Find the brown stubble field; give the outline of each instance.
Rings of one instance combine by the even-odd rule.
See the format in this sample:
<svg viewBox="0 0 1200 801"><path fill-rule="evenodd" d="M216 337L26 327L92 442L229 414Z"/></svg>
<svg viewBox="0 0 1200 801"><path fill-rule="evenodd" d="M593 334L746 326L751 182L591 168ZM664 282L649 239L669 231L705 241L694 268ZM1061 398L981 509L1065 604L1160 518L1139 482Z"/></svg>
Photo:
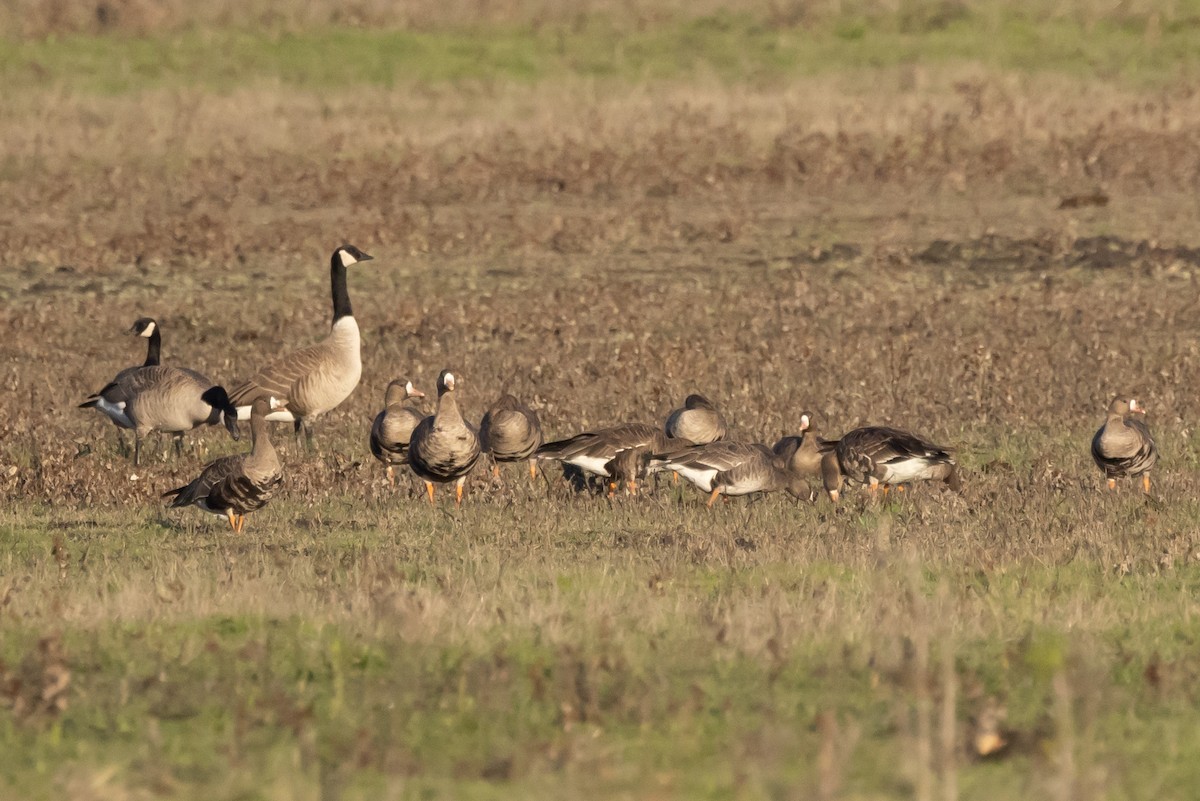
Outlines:
<svg viewBox="0 0 1200 801"><path fill-rule="evenodd" d="M0 280L4 393L0 394L0 678L0 738L13 755L0 786L27 797L716 797L1178 797L1194 780L1197 580L1198 242L1200 98L1187 88L1133 89L971 69L910 68L747 89L704 80L619 91L587 81L317 92L264 84L223 93L184 88L111 96L17 92L0 126ZM826 436L870 422L905 426L958 449L967 484L961 496L924 486L884 504L766 498L705 511L700 494L661 483L648 497L607 499L571 494L551 475L528 488L514 468L497 488L478 470L465 506L430 509L406 488L390 491L365 442L388 379L405 374L429 393L440 368L454 368L469 419L505 387L532 403L552 437L624 420L659 421L692 390L718 401L738 438L772 441L810 411ZM165 358L234 385L267 356L322 336L328 321L327 254L347 240L377 257L351 273L350 291L365 340L363 385L317 427L318 454L300 452L283 426L287 490L237 537L197 510L166 513L157 495L190 479L206 458L241 448L212 428L177 462L166 447L133 477L110 424L74 405L144 353L123 331L141 314L162 322ZM1086 449L1111 394L1142 398L1163 452L1152 499L1127 486L1107 497ZM1006 749L982 759L978 742L998 709ZM1062 199L1097 193L1107 205L1059 209Z"/></svg>

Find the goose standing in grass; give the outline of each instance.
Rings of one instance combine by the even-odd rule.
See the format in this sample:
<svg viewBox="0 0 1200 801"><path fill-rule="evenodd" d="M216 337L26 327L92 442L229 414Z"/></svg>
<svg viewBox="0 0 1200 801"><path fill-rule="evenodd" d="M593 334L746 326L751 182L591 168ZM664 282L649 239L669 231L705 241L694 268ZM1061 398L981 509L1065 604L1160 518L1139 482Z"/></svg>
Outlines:
<svg viewBox="0 0 1200 801"><path fill-rule="evenodd" d="M448 370L442 370L437 382L438 400L436 414L423 419L413 432L409 446L408 463L414 473L424 481L430 502L434 502L435 491L434 484L456 482L456 505L461 504L465 479L481 454L479 439L475 429L463 420L454 395L456 384L455 376Z"/></svg>
<svg viewBox="0 0 1200 801"><path fill-rule="evenodd" d="M691 394L685 399L684 406L671 412L665 423L665 432L668 437L685 440L695 444L705 444L724 439L727 432L726 420L707 398L699 394Z"/></svg>
<svg viewBox="0 0 1200 801"><path fill-rule="evenodd" d="M1158 450L1146 423L1135 415L1145 415L1145 408L1134 399L1116 398L1110 403L1105 423L1096 433L1092 441L1091 450L1093 459L1106 478L1109 490L1115 489L1117 478L1126 477L1141 478L1144 493L1149 494L1151 485L1150 474L1158 459Z"/></svg>
<svg viewBox="0 0 1200 801"><path fill-rule="evenodd" d="M917 481L935 480L944 482L955 491L961 490L961 482L956 463L948 449L928 442L910 433L893 428L872 426L856 429L843 436L823 458L822 467L823 483L832 500L837 501L843 479L866 485L873 495L882 483L885 493L889 487Z"/></svg>
<svg viewBox="0 0 1200 801"><path fill-rule="evenodd" d="M613 459L627 450L653 454L681 445L681 441L668 438L664 430L640 423L628 423L594 431L581 433L570 438L544 444L535 452L538 459L555 460L575 466L587 473L609 479L609 492L613 492L620 483L638 479L645 475L644 466L649 462L638 458L637 454L627 454L618 462ZM628 474L628 467L634 467L633 475Z"/></svg>
<svg viewBox="0 0 1200 801"><path fill-rule="evenodd" d="M801 445L802 437L787 437L773 449L763 445L724 440L684 447L651 457L649 468L651 473L670 468L703 491L710 493L707 505L711 507L719 495L738 496L754 493L784 490L797 497L803 496L806 483L804 477L795 469L794 458Z"/></svg>
<svg viewBox="0 0 1200 801"><path fill-rule="evenodd" d="M140 465L140 447L142 439L154 430L174 435L176 455L180 454L183 434L201 425L214 425L223 421L233 439L238 440L237 414L225 389L194 370L161 365L137 368L119 381L115 381L87 400L84 405L101 405L120 410L128 427L133 429L135 438L134 465Z"/></svg>
<svg viewBox="0 0 1200 801"><path fill-rule="evenodd" d="M497 462L513 462L527 460L531 479L535 478L537 472L535 453L544 441L540 422L535 412L510 394L503 394L487 411L480 422L479 435L481 447L484 453L489 453L493 460L493 476L500 477Z"/></svg>
<svg viewBox="0 0 1200 801"><path fill-rule="evenodd" d="M288 353L266 367L232 391L231 396L242 420L249 417L254 400L261 397L274 397L285 402L285 408L269 413L270 421L293 421L297 436L303 428L308 446L312 448L312 433L309 421L333 409L346 400L357 386L361 376L361 341L359 328L353 314L347 288L347 267L373 258L352 245L347 244L336 249L332 254L330 272L333 315L330 335L320 343Z"/></svg>
<svg viewBox="0 0 1200 801"><path fill-rule="evenodd" d="M372 455L386 466L386 475L390 486L395 484L394 467L407 464L410 440L413 432L425 416L419 409L405 403L408 399L425 397L424 393L416 389L410 380L401 378L391 381L385 391L384 408L374 419L369 438L369 445Z"/></svg>
<svg viewBox="0 0 1200 801"><path fill-rule="evenodd" d="M103 389L108 389L120 383L142 367L150 367L159 365L161 361L161 333L157 322L149 316L137 319L127 333L148 339L146 357L142 365L136 365L122 369ZM103 395L103 390L91 396L79 405L79 408L94 408L107 417L121 429L133 429L132 425L124 411L125 397L113 388L107 396Z"/></svg>
<svg viewBox="0 0 1200 801"><path fill-rule="evenodd" d="M272 397L258 397L252 405L250 422L252 445L249 453L222 457L208 464L197 478L187 485L168 491L162 497L173 497L170 507L175 508L195 505L204 510L227 519L235 533L242 533L246 514L262 509L274 496L282 483L282 468L277 454L269 438L267 421L270 414L284 408L286 404Z"/></svg>

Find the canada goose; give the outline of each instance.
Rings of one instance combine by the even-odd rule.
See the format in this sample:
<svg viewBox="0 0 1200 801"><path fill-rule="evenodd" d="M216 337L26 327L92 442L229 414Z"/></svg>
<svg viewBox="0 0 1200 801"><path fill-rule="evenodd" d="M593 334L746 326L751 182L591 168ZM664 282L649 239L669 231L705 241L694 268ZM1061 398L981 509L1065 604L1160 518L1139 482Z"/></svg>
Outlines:
<svg viewBox="0 0 1200 801"><path fill-rule="evenodd" d="M629 423L595 431L582 433L570 438L544 444L535 453L536 458L555 460L578 467L588 473L610 479L610 492L616 488L612 484L630 480L631 476L624 474L615 477L614 471L622 471L630 466L637 468L640 461L635 455L627 455L620 461L614 462L615 457L625 451L634 450L651 453L661 452L680 445L682 441L669 439L663 430L641 423ZM645 474L642 470L631 477L635 480Z"/></svg>
<svg viewBox="0 0 1200 801"><path fill-rule="evenodd" d="M671 412L665 423L665 432L670 438L686 440L696 444L704 444L724 439L727 432L725 419L707 398L699 394L691 394L685 399L684 406Z"/></svg>
<svg viewBox="0 0 1200 801"><path fill-rule="evenodd" d="M536 477L536 459L533 454L543 443L544 439L539 419L534 411L510 394L504 394L485 413L480 423L479 434L482 451L490 454L495 462L510 462L527 460L531 479ZM499 468L493 464L494 475L499 476Z"/></svg>
<svg viewBox="0 0 1200 801"><path fill-rule="evenodd" d="M1145 415L1145 408L1134 399L1115 398L1109 405L1105 423L1096 433L1092 441L1091 450L1094 461L1105 476L1110 490L1115 488L1117 477L1141 477L1144 492L1149 494L1151 485L1149 473L1156 463L1158 456L1157 447L1145 422L1134 415Z"/></svg>
<svg viewBox="0 0 1200 801"><path fill-rule="evenodd" d="M465 479L481 454L479 439L475 430L463 420L454 396L456 380L450 370L442 370L437 382L438 400L436 414L423 419L413 432L409 447L409 466L425 483L430 503L434 502L434 483L456 482L456 504L461 504Z"/></svg>
<svg viewBox="0 0 1200 801"><path fill-rule="evenodd" d="M345 244L332 253L330 270L333 317L330 335L320 343L288 353L263 369L232 391L231 398L242 420L250 415L252 402L259 397L275 397L286 402L286 407L268 414L269 421L294 421L297 436L303 427L310 448L312 444L312 433L308 421L336 408L353 392L361 377L361 342L359 329L353 314L347 288L346 270L349 266L373 258L352 245Z"/></svg>
<svg viewBox="0 0 1200 801"><path fill-rule="evenodd" d="M954 491L962 488L956 464L948 449L925 441L910 433L888 427L863 427L849 432L834 444L834 448L823 457L822 474L824 485L832 500L837 501L843 477L858 484L866 484L872 495L881 483L887 492L888 487L920 480L942 480Z"/></svg>
<svg viewBox="0 0 1200 801"><path fill-rule="evenodd" d="M112 408L120 410L135 435L134 465L140 465L140 441L153 430L174 434L177 455L180 450L183 433L203 424L213 425L223 421L233 440L239 439L236 412L225 390L194 370L158 365L138 368L119 381L110 384L84 403L98 405L102 402Z"/></svg>
<svg viewBox="0 0 1200 801"><path fill-rule="evenodd" d="M120 383L142 367L158 366L161 361L161 333L156 320L147 317L137 319L128 331L130 334L148 339L146 358L142 365L133 366L122 369L105 388ZM110 419L114 424L123 429L133 429L132 425L124 411L124 397L119 392L111 391L107 397L98 392L79 404L79 408L94 408ZM122 451L125 446L122 440Z"/></svg>
<svg viewBox="0 0 1200 801"><path fill-rule="evenodd" d="M199 476L187 485L165 492L162 497L174 497L169 506L175 508L193 505L216 515L226 517L235 533L242 533L246 514L263 508L276 493L282 482L281 464L269 438L267 418L271 412L281 410L286 403L271 397L258 397L252 405L250 425L251 429L252 447L249 453L222 457L206 465Z"/></svg>
<svg viewBox="0 0 1200 801"><path fill-rule="evenodd" d="M403 403L409 398L425 398L424 393L415 389L411 381L403 378L391 381L386 389L384 401L385 407L374 419L370 433L369 444L372 455L386 466L386 473L389 484L394 486L394 466L407 464L410 439L414 430L425 416L419 409Z"/></svg>
<svg viewBox="0 0 1200 801"><path fill-rule="evenodd" d="M794 469L791 459L799 446L799 437L793 437L791 442L780 442L775 451L762 444L751 444L725 440L689 446L651 457L650 472L666 469L673 470L702 490L710 493L707 505L711 507L719 495L739 496L759 492L785 490L798 497L803 493L804 480Z"/></svg>

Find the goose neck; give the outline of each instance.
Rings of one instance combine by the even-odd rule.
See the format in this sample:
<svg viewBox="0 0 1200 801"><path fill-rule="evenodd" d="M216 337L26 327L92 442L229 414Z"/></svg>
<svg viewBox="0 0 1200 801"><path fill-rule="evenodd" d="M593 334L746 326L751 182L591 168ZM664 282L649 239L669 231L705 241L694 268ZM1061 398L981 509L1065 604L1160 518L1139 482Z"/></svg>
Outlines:
<svg viewBox="0 0 1200 801"><path fill-rule="evenodd" d="M336 252L331 259L331 291L333 311L333 323L335 324L344 317L352 317L353 313L347 287L347 268L342 263L340 256Z"/></svg>

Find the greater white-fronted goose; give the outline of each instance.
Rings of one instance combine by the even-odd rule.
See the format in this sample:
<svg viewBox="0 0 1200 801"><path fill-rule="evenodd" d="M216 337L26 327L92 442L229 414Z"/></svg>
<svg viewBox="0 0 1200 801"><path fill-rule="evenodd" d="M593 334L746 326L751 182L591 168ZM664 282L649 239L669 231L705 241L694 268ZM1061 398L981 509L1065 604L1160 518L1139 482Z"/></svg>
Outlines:
<svg viewBox="0 0 1200 801"><path fill-rule="evenodd" d="M456 482L456 504L461 504L465 479L481 454L479 439L475 429L463 420L454 395L457 380L449 370L443 370L437 381L438 399L436 414L423 419L413 432L409 447L409 466L425 483L430 503L434 502L434 484Z"/></svg>
<svg viewBox="0 0 1200 801"><path fill-rule="evenodd" d="M663 430L641 423L630 423L576 435L570 438L544 444L536 452L536 458L554 460L573 465L588 473L610 479L609 488L610 493L617 488L612 485L640 478L645 472L638 466L646 463L637 454L661 452L680 445L680 441L668 438ZM625 451L637 451L637 453L625 454L620 461L613 460ZM615 477L614 472L622 473Z"/></svg>
<svg viewBox="0 0 1200 801"><path fill-rule="evenodd" d="M139 368L129 373L120 381L110 384L86 402L102 402L115 409L120 409L135 435L134 464L140 465L140 441L154 430L174 435L177 455L180 449L182 434L204 424L213 425L223 421L232 438L238 440L237 414L225 389L193 370L161 365Z"/></svg>
<svg viewBox="0 0 1200 801"><path fill-rule="evenodd" d="M699 394L691 394L685 399L684 406L671 412L665 423L665 432L671 438L684 440L696 444L705 444L724 439L727 432L726 420L707 398Z"/></svg>
<svg viewBox="0 0 1200 801"><path fill-rule="evenodd" d="M802 496L805 483L803 479L793 468L792 459L799 445L800 438L792 437L790 442L781 441L775 450L765 445L724 440L681 448L674 451L653 456L650 462L650 472L666 469L673 470L703 491L710 493L707 505L711 507L719 495L739 496L753 493L785 490L795 496Z"/></svg>
<svg viewBox="0 0 1200 801"><path fill-rule="evenodd" d="M158 323L152 318L145 317L137 319L127 333L148 339L146 357L143 364L124 368L104 387L107 389L120 383L142 367L158 366L161 361L161 335ZM132 425L124 411L124 397L115 389L111 389L107 398L102 394L103 390L91 396L79 405L79 408L93 408L108 417L114 424L123 429L133 429Z"/></svg>
<svg viewBox="0 0 1200 801"><path fill-rule="evenodd" d="M932 480L945 482L950 488L957 491L961 488L961 482L955 461L949 449L933 444L907 432L893 428L873 426L853 430L837 441L832 452L834 461L827 458L822 464L823 482L832 500L837 500L843 478L867 486L872 495L881 484L886 488L912 482Z"/></svg>
<svg viewBox="0 0 1200 801"><path fill-rule="evenodd" d="M1105 423L1096 433L1092 441L1091 450L1094 461L1105 476L1109 490L1116 488L1116 478L1126 477L1141 478L1143 491L1149 495L1151 484L1149 475L1158 458L1158 450L1146 423L1135 415L1145 415L1145 408L1134 399L1116 398L1110 403Z"/></svg>
<svg viewBox="0 0 1200 801"><path fill-rule="evenodd" d="M282 468L276 452L269 439L267 418L271 412L281 410L285 403L269 397L259 397L252 404L250 425L252 438L252 447L249 453L222 457L206 465L199 476L187 485L168 491L162 497L174 497L169 506L173 508L195 505L204 510L227 519L235 533L242 533L246 514L259 510L274 497L282 482Z"/></svg>
<svg viewBox="0 0 1200 801"><path fill-rule="evenodd" d="M348 398L358 384L361 376L361 341L359 328L353 314L347 288L347 267L373 258L352 245L346 244L332 253L330 270L333 317L330 335L320 343L291 352L272 363L232 391L231 397L241 420L249 417L253 400L262 397L275 397L286 402L286 408L269 413L269 420L294 422L297 435L303 427L310 448L312 444L310 421L331 410Z"/></svg>
<svg viewBox="0 0 1200 801"><path fill-rule="evenodd" d="M811 417L807 412L800 416L800 436L791 435L781 438L772 448L777 455L787 455L792 469L806 479L818 479L822 476L821 465L824 454L833 450L836 445L836 441L822 439L812 426Z"/></svg>
<svg viewBox="0 0 1200 801"><path fill-rule="evenodd" d="M544 441L540 422L535 412L510 394L503 394L485 413L480 423L479 434L482 451L491 455L494 462L511 462L527 460L531 479L536 476L536 460L534 454ZM494 475L499 476L498 466L493 465Z"/></svg>
<svg viewBox="0 0 1200 801"><path fill-rule="evenodd" d="M390 382L385 392L384 409L374 418L369 439L369 445L372 455L385 465L388 482L394 486L394 467L407 464L410 440L413 432L425 416L419 409L405 403L408 399L425 397L424 393L415 388L410 380L401 378Z"/></svg>

